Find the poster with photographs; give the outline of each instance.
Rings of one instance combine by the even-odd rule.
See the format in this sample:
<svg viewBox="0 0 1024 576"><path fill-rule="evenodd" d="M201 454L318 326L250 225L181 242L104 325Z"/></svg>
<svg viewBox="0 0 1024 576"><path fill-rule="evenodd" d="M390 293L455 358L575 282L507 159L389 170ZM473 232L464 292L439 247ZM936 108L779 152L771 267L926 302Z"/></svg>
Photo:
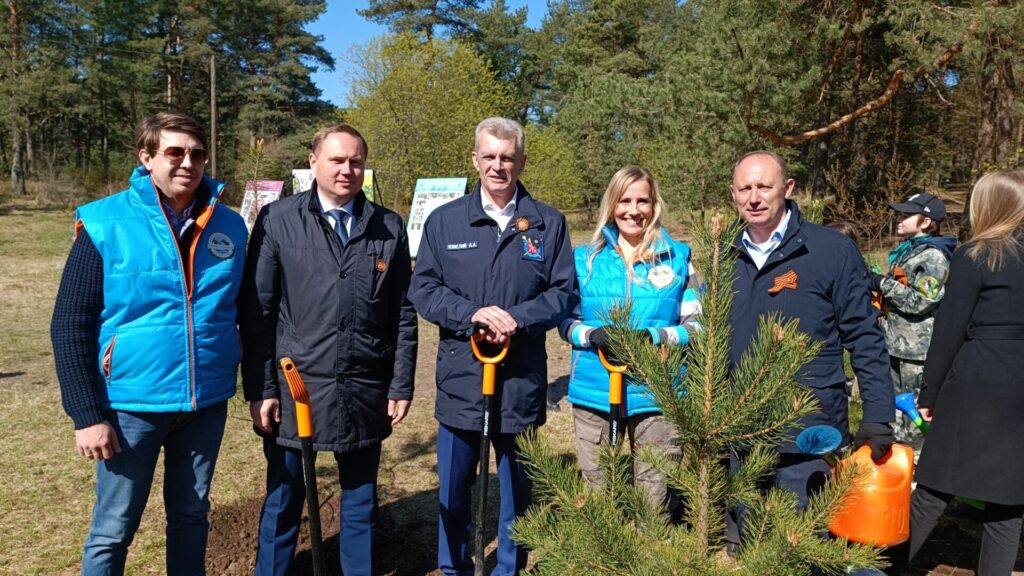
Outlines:
<svg viewBox="0 0 1024 576"><path fill-rule="evenodd" d="M423 226L428 216L437 208L466 194L467 178L430 178L428 179L418 179L416 185L407 223L407 231L409 239L411 257L416 258L423 231Z"/></svg>
<svg viewBox="0 0 1024 576"><path fill-rule="evenodd" d="M362 187L362 191L368 200L375 201L374 190L374 169L364 169L364 182Z"/></svg>
<svg viewBox="0 0 1024 576"><path fill-rule="evenodd" d="M298 194L307 190L311 189L315 178L312 170L307 168L305 169L292 169L292 194Z"/></svg>
<svg viewBox="0 0 1024 576"><path fill-rule="evenodd" d="M316 176L311 169L292 169L292 194L298 194L311 189ZM367 168L364 172L364 180L362 190L368 200L375 201L374 192L374 170Z"/></svg>
<svg viewBox="0 0 1024 576"><path fill-rule="evenodd" d="M245 191L241 207L239 211L245 222L248 230L251 231L257 217L262 207L280 198L284 187L284 181L268 180L246 181Z"/></svg>

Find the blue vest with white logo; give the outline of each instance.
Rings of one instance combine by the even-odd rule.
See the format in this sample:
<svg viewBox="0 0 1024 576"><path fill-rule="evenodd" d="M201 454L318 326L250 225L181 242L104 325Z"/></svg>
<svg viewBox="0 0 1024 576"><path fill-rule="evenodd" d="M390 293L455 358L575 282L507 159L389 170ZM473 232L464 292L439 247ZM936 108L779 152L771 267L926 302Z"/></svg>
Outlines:
<svg viewBox="0 0 1024 576"><path fill-rule="evenodd" d="M207 203L192 208L195 228L191 248L184 256L192 261L191 282L187 280L178 243L147 170L140 166L132 173L129 189L78 208L75 219L83 226L103 259L103 304L98 331L100 373L104 377L103 406L124 411L169 412L198 410L229 398L235 393L240 347L236 326L236 298L242 278L247 231L241 216L217 202L224 185L206 176L201 185L210 195Z"/></svg>
<svg viewBox="0 0 1024 576"><path fill-rule="evenodd" d="M648 262L634 263L632 279L627 273L624 260L614 248L617 242L617 231L607 227L603 232L607 243L589 262L592 248L588 245L579 246L574 249L575 265L579 283L581 320L588 326L598 327L606 325L612 309L630 302L630 325L635 329L676 327L680 319L680 308L686 289L695 287L687 286L690 250L687 244L671 239L665 230L653 246L654 257ZM597 352L591 348L573 348L568 395L570 403L605 412L609 410L609 376L599 359ZM644 384L627 377L625 403L628 416L660 411ZM658 282L651 283L651 271L657 268L660 275ZM683 327L677 327L682 343L686 342L687 335Z"/></svg>

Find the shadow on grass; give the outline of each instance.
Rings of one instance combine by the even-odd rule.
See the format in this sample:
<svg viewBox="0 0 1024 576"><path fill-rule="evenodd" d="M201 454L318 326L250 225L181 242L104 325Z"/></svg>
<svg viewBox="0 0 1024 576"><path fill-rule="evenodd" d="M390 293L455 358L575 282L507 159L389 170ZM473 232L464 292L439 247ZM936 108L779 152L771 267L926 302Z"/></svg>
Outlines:
<svg viewBox="0 0 1024 576"><path fill-rule="evenodd" d="M552 382L549 385L547 393L547 400L549 408L550 410L553 405L557 405L562 399L566 398L569 381L569 375L564 375L557 378Z"/></svg>

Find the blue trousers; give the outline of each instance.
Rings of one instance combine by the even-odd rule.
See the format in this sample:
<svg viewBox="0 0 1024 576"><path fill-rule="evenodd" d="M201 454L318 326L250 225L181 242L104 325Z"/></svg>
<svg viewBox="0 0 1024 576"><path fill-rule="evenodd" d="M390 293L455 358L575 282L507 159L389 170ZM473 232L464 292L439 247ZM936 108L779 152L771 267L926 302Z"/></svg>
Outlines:
<svg viewBox="0 0 1024 576"><path fill-rule="evenodd" d="M255 569L255 576L284 576L290 566L297 543L302 509L305 502L305 486L302 473L301 450L278 446L273 438L264 438L264 451L267 461L267 493L260 519L258 548ZM377 512L377 476L382 444L377 443L356 451L334 454L338 468L341 488L339 543L341 568L345 576L372 576L376 574L374 559L374 534Z"/></svg>
<svg viewBox="0 0 1024 576"><path fill-rule="evenodd" d="M144 412L108 411L104 413L117 435L122 451L108 460L97 462L96 503L82 561L82 576L118 575L124 573L127 550L138 528L151 489L157 461L163 448L165 469L163 492L166 517L166 569L169 576L205 574L205 556L208 534L209 489L226 423L227 401L193 412L150 413Z"/></svg>
<svg viewBox="0 0 1024 576"><path fill-rule="evenodd" d="M478 470L481 435L479 431L460 430L439 425L437 440L437 452L439 483L439 521L438 566L442 573L448 576L471 576L474 572L471 536L473 488ZM512 525L516 517L525 513L531 501L532 483L526 473L525 466L520 462L514 434L492 434L491 441L497 467L500 495L497 556L497 566L491 576L514 576L526 567L527 549L511 540Z"/></svg>

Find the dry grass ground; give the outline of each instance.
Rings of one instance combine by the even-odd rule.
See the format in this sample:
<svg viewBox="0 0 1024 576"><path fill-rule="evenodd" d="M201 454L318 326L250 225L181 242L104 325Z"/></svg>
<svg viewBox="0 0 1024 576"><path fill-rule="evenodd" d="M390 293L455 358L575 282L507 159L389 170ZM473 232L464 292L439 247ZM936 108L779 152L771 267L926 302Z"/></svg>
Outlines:
<svg viewBox="0 0 1024 576"><path fill-rule="evenodd" d="M71 213L36 209L32 204L0 205L0 343L0 394L6 401L0 445L0 575L76 574L93 498L93 465L73 454L73 435L70 422L61 409L47 330L60 274L71 240ZM417 376L417 396L410 416L385 444L380 476L382 509L380 519L382 564L387 574L420 575L433 571L436 545L436 472L434 452L436 424L433 418L433 371L437 331L423 324ZM213 487L209 566L211 575L251 573L258 509L263 490L263 459L259 442L251 430L247 409L238 397L230 403L230 416ZM972 523L958 521L945 524L927 551L919 573L968 575L978 544L978 531ZM129 555L129 575L164 573L163 506L159 488L151 496L142 524ZM337 485L333 459L321 455L318 465L325 533L332 558L337 552ZM551 335L548 362L553 396L563 395L568 364L568 348ZM546 431L566 453L573 453L571 421L565 400L561 411L550 413ZM301 544L294 574L308 574L309 551Z"/></svg>

